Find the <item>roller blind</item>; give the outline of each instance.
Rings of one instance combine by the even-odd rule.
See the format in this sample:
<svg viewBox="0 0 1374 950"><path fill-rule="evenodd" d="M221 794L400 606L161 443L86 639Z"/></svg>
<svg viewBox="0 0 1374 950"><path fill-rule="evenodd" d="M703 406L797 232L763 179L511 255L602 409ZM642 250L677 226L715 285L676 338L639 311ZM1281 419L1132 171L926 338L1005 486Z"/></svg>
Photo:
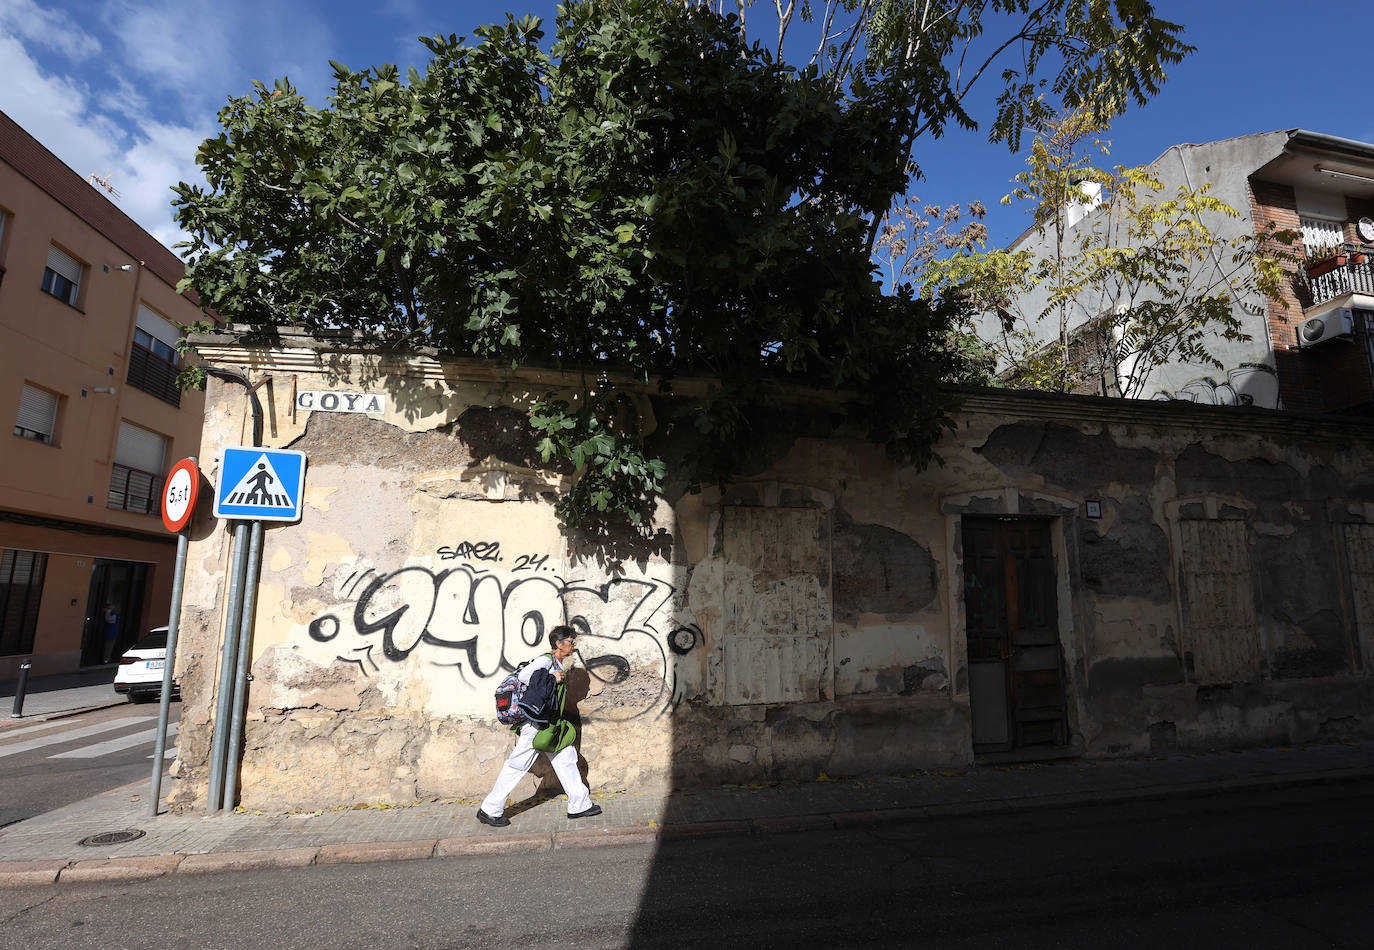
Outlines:
<svg viewBox="0 0 1374 950"><path fill-rule="evenodd" d="M155 339L174 349L181 338L181 333L173 324L144 304L140 303L136 325Z"/></svg>
<svg viewBox="0 0 1374 950"><path fill-rule="evenodd" d="M82 271L82 264L55 246L50 246L47 259L47 267L68 280L74 284L79 284Z"/></svg>
<svg viewBox="0 0 1374 950"><path fill-rule="evenodd" d="M58 404L58 397L53 393L25 384L23 388L16 425L31 432L40 433L46 441L51 441L55 426L55 420Z"/></svg>
<svg viewBox="0 0 1374 950"><path fill-rule="evenodd" d="M120 465L146 472L160 475L164 464L166 445L165 437L127 422L121 422L115 462Z"/></svg>

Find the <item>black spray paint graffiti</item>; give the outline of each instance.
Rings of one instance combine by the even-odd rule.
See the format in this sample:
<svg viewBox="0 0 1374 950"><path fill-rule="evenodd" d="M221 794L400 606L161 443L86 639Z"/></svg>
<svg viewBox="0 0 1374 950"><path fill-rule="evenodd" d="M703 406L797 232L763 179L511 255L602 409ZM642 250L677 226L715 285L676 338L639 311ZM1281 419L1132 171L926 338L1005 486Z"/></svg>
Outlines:
<svg viewBox="0 0 1374 950"><path fill-rule="evenodd" d="M614 710L621 718L664 709L681 699L667 653L685 655L702 642L701 630L694 625L674 625L662 609L672 598L674 587L655 579L615 578L599 586L526 572L506 581L466 564L438 571L416 565L380 576L370 570L350 577L342 587L346 597L358 592L351 619L357 645L347 649L358 656L338 656L365 671L380 669L373 652L394 663L406 661L421 645L464 654L454 665L465 682L498 679L522 660L539 652L549 628L565 623L579 631L578 654L587 673L605 686L628 685L620 694L630 700ZM318 642L336 642L348 625L331 612L318 617L309 625L309 635Z"/></svg>
<svg viewBox="0 0 1374 950"><path fill-rule="evenodd" d="M1177 391L1171 392L1162 389L1153 396L1155 400L1189 401L1202 404L1254 406L1275 409L1279 404L1279 390L1277 376L1274 368L1264 364L1241 364L1239 368L1229 371L1227 382L1221 382L1209 377L1193 380Z"/></svg>

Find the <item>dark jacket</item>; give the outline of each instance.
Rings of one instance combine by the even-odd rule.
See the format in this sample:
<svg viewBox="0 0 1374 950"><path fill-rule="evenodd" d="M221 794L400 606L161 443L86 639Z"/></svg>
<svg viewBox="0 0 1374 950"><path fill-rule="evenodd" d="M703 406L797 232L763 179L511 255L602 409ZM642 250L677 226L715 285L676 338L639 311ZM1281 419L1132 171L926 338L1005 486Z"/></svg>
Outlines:
<svg viewBox="0 0 1374 950"><path fill-rule="evenodd" d="M558 684L548 669L541 668L534 671L518 703L518 707L525 715L528 721L542 728L557 714L556 693Z"/></svg>

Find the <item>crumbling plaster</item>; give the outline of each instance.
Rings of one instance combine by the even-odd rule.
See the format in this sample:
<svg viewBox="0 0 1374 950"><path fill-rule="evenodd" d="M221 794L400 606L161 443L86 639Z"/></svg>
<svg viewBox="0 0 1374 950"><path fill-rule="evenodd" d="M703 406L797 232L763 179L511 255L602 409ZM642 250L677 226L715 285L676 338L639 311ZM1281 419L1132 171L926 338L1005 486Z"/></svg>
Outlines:
<svg viewBox="0 0 1374 950"><path fill-rule="evenodd" d="M550 388L575 399L575 381L555 373L519 374L477 365L217 344L202 348L207 355L265 376L269 445L302 449L309 458L304 518L266 531L242 771L242 801L249 807L312 807L349 802L481 795L512 741L491 715L491 691L504 670L541 650L540 632L558 621L584 625L573 682L581 757L595 788L797 777L968 763L971 755L959 526L967 516L1050 519L1071 725L1079 748L1104 754L1271 737L1303 707L1300 735L1321 734L1318 686L1351 675L1339 590L1328 613L1278 585L1260 614L1271 655L1265 676L1319 673L1282 692L1242 691L1238 705L1202 701L1181 666L1179 518L1238 517L1254 524L1264 583L1278 581L1284 544L1320 560L1329 491L1370 465L1369 447L1331 439L1308 446L1276 420L1256 434L1190 424L1181 412L1135 407L1123 423L1091 401L1059 401L1049 408L989 396L960 412L957 429L938 447L945 463L922 471L894 464L832 417L807 422L805 409L760 446L760 460L727 490L669 494L641 535L598 546L559 528L551 506L570 474L541 464L520 411ZM820 680L798 680L814 701L732 705L722 703L730 589L814 602L826 627ZM199 511L178 672L186 699L173 805L185 809L203 801L230 533ZM821 512L826 571L806 593L785 577L759 588L722 549L722 512L734 504ZM219 445L247 443L248 413L242 390L214 382L208 392L204 461L211 477ZM387 395L381 416L292 412L287 378L299 389L354 389ZM1367 691L1345 689L1340 721L1368 728ZM1342 510L1353 520L1374 514L1366 486ZM663 399L641 396L637 403L650 430ZM553 779L541 768L517 796ZM1088 498L1101 502L1100 520L1082 514ZM1283 471L1281 492L1265 479Z"/></svg>

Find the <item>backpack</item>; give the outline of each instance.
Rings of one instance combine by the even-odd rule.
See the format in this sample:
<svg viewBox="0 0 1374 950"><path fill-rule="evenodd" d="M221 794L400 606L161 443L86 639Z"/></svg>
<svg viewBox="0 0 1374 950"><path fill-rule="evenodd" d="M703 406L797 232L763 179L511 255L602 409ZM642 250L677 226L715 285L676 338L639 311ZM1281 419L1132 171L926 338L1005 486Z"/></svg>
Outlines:
<svg viewBox="0 0 1374 950"><path fill-rule="evenodd" d="M520 673L532 660L528 660L521 664L501 681L495 692L495 702L498 721L504 725L523 725L527 720L526 713L520 709L520 701L526 687L520 680Z"/></svg>

